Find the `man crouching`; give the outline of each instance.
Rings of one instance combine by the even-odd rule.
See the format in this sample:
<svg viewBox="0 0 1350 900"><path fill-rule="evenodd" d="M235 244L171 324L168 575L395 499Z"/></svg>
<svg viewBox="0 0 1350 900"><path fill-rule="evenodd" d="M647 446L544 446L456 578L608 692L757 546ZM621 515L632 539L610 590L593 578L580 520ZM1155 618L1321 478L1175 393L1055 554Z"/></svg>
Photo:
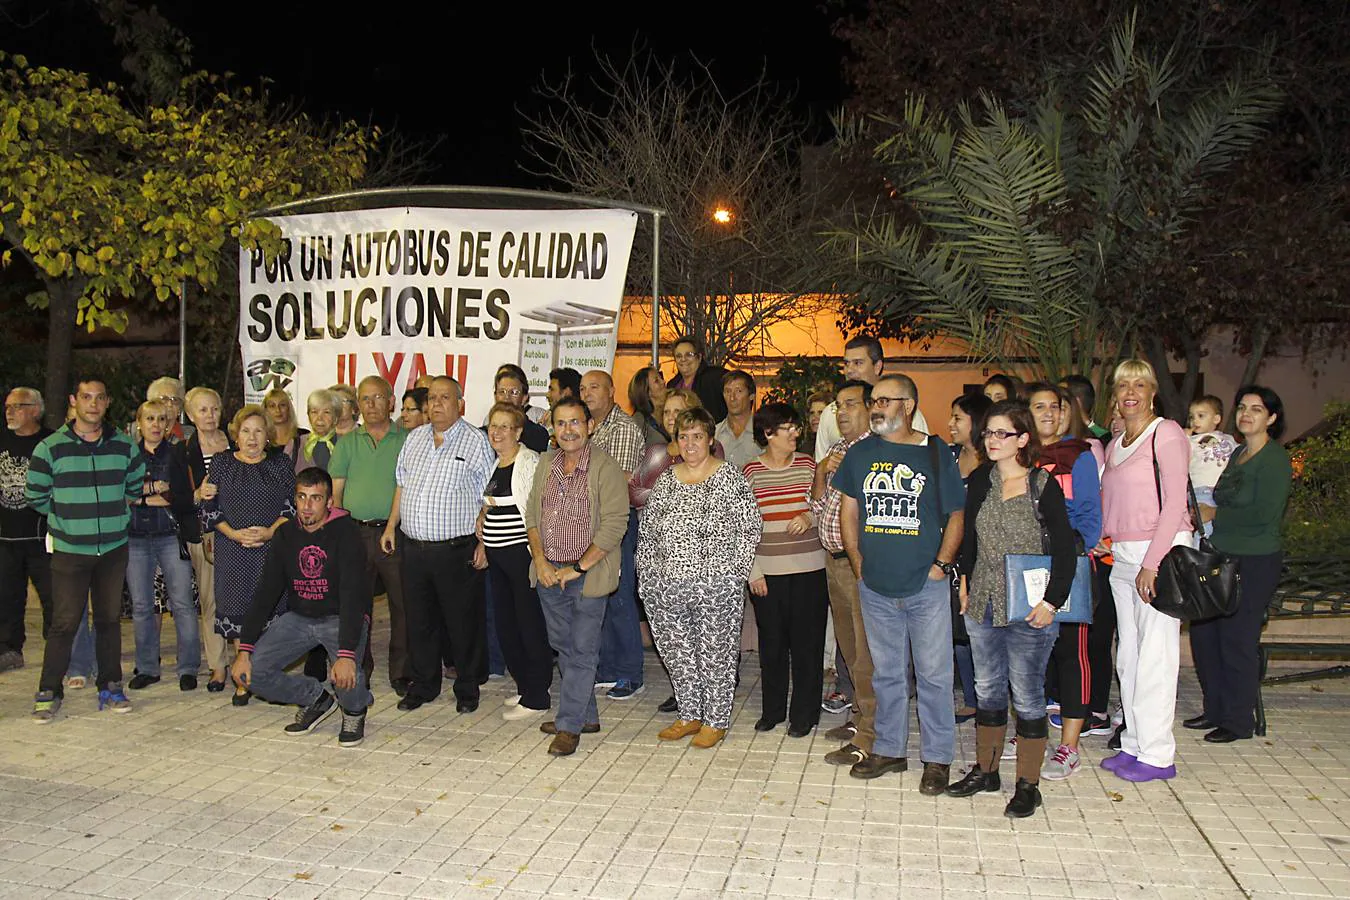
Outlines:
<svg viewBox="0 0 1350 900"><path fill-rule="evenodd" d="M295 721L284 728L288 734L309 733L340 704L343 716L338 745L352 748L363 741L368 694L365 674L358 665L368 640L372 601L365 576L365 554L359 527L346 511L332 506L332 480L325 470L313 466L297 474L295 502L298 517L281 524L270 543L267 558L243 627L233 672L236 679L266 700L300 705ZM309 676L286 674L284 668L318 644L330 655L330 686ZM270 622L282 598L286 596L288 609Z"/></svg>

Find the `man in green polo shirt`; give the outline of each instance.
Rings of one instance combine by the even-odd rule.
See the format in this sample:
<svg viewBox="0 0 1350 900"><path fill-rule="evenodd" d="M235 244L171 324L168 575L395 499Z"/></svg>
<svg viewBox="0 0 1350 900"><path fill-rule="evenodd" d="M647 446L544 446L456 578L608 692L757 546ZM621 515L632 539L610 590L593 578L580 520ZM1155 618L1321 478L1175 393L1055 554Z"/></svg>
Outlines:
<svg viewBox="0 0 1350 900"><path fill-rule="evenodd" d="M391 685L401 697L405 692L408 681L407 660L407 640L400 566L401 549L397 545L391 555L381 549L380 538L390 517L395 491L395 469L400 452L408 433L392 420L393 392L391 385L380 376L368 376L359 383L357 392L362 424L338 440L328 468L334 482L333 505L345 508L359 526L366 551L366 570L368 587L373 598L377 579L382 581L387 595L390 619L389 676Z"/></svg>

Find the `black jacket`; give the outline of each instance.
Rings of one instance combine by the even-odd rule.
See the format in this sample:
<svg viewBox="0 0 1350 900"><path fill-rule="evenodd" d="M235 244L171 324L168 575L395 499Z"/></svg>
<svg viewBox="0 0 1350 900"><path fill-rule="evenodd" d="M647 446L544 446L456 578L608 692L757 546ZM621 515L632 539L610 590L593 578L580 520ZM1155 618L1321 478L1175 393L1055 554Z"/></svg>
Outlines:
<svg viewBox="0 0 1350 900"><path fill-rule="evenodd" d="M372 602L365 573L365 551L359 527L344 509L334 508L318 531L308 532L294 519L289 519L278 528L268 547L266 560L240 635L240 648L250 652L272 616L283 594L287 596L289 611L311 618L339 617L339 658L354 658L364 625L370 619Z"/></svg>
<svg viewBox="0 0 1350 900"><path fill-rule="evenodd" d="M727 371L720 367L711 367L701 362L693 380L692 390L698 395L703 406L712 415L714 422L720 422L727 417L727 409L723 393L722 381ZM678 373L667 382L670 388L679 377Z"/></svg>
<svg viewBox="0 0 1350 900"><path fill-rule="evenodd" d="M1031 474L1038 482L1040 493L1039 506L1045 529L1048 533L1052 560L1051 573L1044 600L1057 609L1061 608L1069 596L1075 572L1077 534L1070 525L1063 493L1057 482L1043 469L1035 469ZM979 552L976 523L978 514L991 488L991 465L985 464L976 469L970 476L967 488L964 522L965 526L960 555L960 570L969 577L974 570L975 559Z"/></svg>

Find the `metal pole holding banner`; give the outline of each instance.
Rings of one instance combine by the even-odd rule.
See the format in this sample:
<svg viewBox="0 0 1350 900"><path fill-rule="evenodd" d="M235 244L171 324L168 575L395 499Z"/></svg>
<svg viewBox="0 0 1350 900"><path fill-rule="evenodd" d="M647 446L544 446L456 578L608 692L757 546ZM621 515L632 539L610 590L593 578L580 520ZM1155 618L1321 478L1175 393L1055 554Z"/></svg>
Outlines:
<svg viewBox="0 0 1350 900"><path fill-rule="evenodd" d="M186 349L186 298L187 282L185 278L180 283L180 303L179 342L179 379L181 384L186 385L185 369Z"/></svg>
<svg viewBox="0 0 1350 900"><path fill-rule="evenodd" d="M659 372L660 366L659 317L660 313L659 288L659 264L660 224L661 212L652 209L653 229L652 293L651 303L652 313L652 364Z"/></svg>

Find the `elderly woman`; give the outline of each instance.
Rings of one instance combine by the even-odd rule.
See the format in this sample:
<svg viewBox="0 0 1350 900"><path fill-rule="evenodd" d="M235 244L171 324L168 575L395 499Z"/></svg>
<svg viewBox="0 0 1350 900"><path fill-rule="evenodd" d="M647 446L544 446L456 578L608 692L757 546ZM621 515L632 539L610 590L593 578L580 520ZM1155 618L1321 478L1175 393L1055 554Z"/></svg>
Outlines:
<svg viewBox="0 0 1350 900"><path fill-rule="evenodd" d="M1265 611L1278 584L1282 567L1281 526L1291 487L1292 471L1289 454L1278 442L1285 428L1282 398L1267 386L1247 385L1237 391L1234 403L1236 427L1244 442L1231 456L1213 491L1216 510L1211 541L1216 549L1237 559L1241 581L1239 608L1234 615L1190 624L1191 648L1204 699L1203 713L1182 723L1189 729L1210 729L1204 739L1210 743L1226 743L1252 737L1260 673L1258 647Z"/></svg>
<svg viewBox="0 0 1350 900"><path fill-rule="evenodd" d="M189 436L192 430L190 426L185 426L180 422L184 411L184 388L180 379L169 376L164 376L153 380L147 389L147 401L158 401L165 404L168 427L164 439L171 444L178 444Z"/></svg>
<svg viewBox="0 0 1350 900"><path fill-rule="evenodd" d="M238 641L266 555L268 543L285 518L294 514L295 473L290 460L283 454L266 452L272 435L269 422L261 406L250 404L242 408L233 418L229 430L239 449L213 456L208 482L217 489L203 504L203 521L214 534L216 632L227 639ZM250 695L244 685L239 685L234 698L235 705L245 705Z"/></svg>
<svg viewBox="0 0 1350 900"><path fill-rule="evenodd" d="M186 541L188 529L196 535L196 512L185 459L167 440L170 407L158 401L146 401L137 411L137 425L141 437L139 446L147 467L142 494L131 506L126 580L132 596L136 671L127 686L137 691L161 681L160 648L160 621L155 609L155 573L157 568L163 573L164 585L177 636L176 668L181 691L196 691L201 655L199 625L192 595L192 572L190 562L180 554L180 538Z"/></svg>
<svg viewBox="0 0 1350 900"><path fill-rule="evenodd" d="M672 438L664 426L664 407L668 394L668 390L659 370L654 367L649 366L641 369L634 375L628 386L628 396L635 421L643 432L647 445L671 442Z"/></svg>
<svg viewBox="0 0 1350 900"><path fill-rule="evenodd" d="M677 740L694 734L691 746L708 749L722 740L729 727L735 691L744 591L760 536L761 522L755 498L741 473L712 454L714 422L707 410L694 408L681 412L672 425L680 451L680 462L662 472L648 496L640 517L640 535L635 560L640 594L648 613L654 640L672 680L680 718L658 734L661 740Z"/></svg>
<svg viewBox="0 0 1350 900"><path fill-rule="evenodd" d="M185 408L195 430L181 446L189 477L193 501L199 511L204 503L215 496L218 488L207 478L215 456L236 450L227 434L220 430L221 400L219 394L211 388L198 386L187 392ZM210 673L207 689L211 692L223 692L227 678L227 644L215 629L215 574L212 533L202 534L199 520L183 528L196 583L199 603L199 630L203 638L206 660Z"/></svg>
<svg viewBox="0 0 1350 900"><path fill-rule="evenodd" d="M1111 538L1110 551L1114 559L1110 582L1117 614L1118 644L1116 664L1126 728L1121 737L1121 752L1101 762L1102 767L1133 783L1176 776L1173 728L1179 663L1180 621L1152 609L1159 563L1173 545L1194 543L1188 512L1189 437L1178 423L1158 417L1152 409L1159 383L1151 364L1134 358L1117 365L1113 378L1113 394L1121 416L1123 432L1108 445L1102 484L1104 536Z"/></svg>
<svg viewBox="0 0 1350 900"><path fill-rule="evenodd" d="M339 399L340 405L334 424L334 429L339 437L355 430L359 422L359 402L356 389L352 385L340 384L335 384L330 386L329 390L335 393Z"/></svg>
<svg viewBox="0 0 1350 900"><path fill-rule="evenodd" d="M408 431L427 423L428 419L426 414L427 398L427 388L415 388L405 392L402 399L400 423L404 430Z"/></svg>
<svg viewBox="0 0 1350 900"><path fill-rule="evenodd" d="M308 467L315 466L327 470L337 441L341 434L338 428L338 423L347 404L343 395L333 389L318 389L310 393L307 399L307 414L312 429L304 438L299 452L294 459L294 469L296 473Z"/></svg>
<svg viewBox="0 0 1350 900"><path fill-rule="evenodd" d="M1029 817L1042 802L1039 785L1048 736L1044 683L1045 666L1059 630L1053 615L1068 598L1074 574L1074 537L1058 481L1036 466L1041 445L1027 406L1015 400L995 402L988 412L982 432L984 456L991 465L978 468L970 478L965 511L967 525L961 549L961 609L971 641L977 681L976 761L963 779L947 788L949 796L962 797L1001 789L998 767L1008 720L1009 690L1017 714L1016 791L1005 807L1006 817ZM1011 589L1005 568L1006 554L1043 554L1043 528L1049 539L1052 561L1046 588L1025 616L1011 614Z"/></svg>
<svg viewBox="0 0 1350 900"><path fill-rule="evenodd" d="M302 450L303 438L310 433L308 429L300 428L289 393L279 388L274 388L264 395L262 406L274 430L274 446L279 448L293 461L298 458Z"/></svg>
<svg viewBox="0 0 1350 900"><path fill-rule="evenodd" d="M1065 498L1069 520L1079 542L1076 551L1096 546L1101 536L1102 507L1097 464L1082 419L1067 389L1046 383L1032 383L1026 389L1029 406L1041 448L1037 465L1048 470L1058 483ZM1047 683L1059 702L1061 739L1041 772L1049 780L1065 780L1080 768L1079 740L1089 713L1092 696L1092 675L1089 640L1090 626L1082 623L1062 622L1051 656Z"/></svg>
<svg viewBox="0 0 1350 900"><path fill-rule="evenodd" d="M553 659L542 607L529 578L531 556L522 508L531 490L539 459L538 454L520 442L526 419L524 410L515 404L498 402L489 411L487 433L498 462L484 493L484 506L479 516L479 543L474 565L490 570L488 582L495 616L496 633L507 668L517 685L516 696L508 700L502 717L511 720L541 715L550 708Z"/></svg>
<svg viewBox="0 0 1350 900"><path fill-rule="evenodd" d="M803 427L800 414L787 403L768 403L754 413L753 438L763 452L742 470L755 495L763 521L762 535L749 582L757 622L762 684L762 714L754 729L768 732L787 718L789 737L805 737L819 721L823 683L823 660L828 603L825 554L808 502L816 466L812 455L796 451ZM789 679L792 689L789 705Z"/></svg>

